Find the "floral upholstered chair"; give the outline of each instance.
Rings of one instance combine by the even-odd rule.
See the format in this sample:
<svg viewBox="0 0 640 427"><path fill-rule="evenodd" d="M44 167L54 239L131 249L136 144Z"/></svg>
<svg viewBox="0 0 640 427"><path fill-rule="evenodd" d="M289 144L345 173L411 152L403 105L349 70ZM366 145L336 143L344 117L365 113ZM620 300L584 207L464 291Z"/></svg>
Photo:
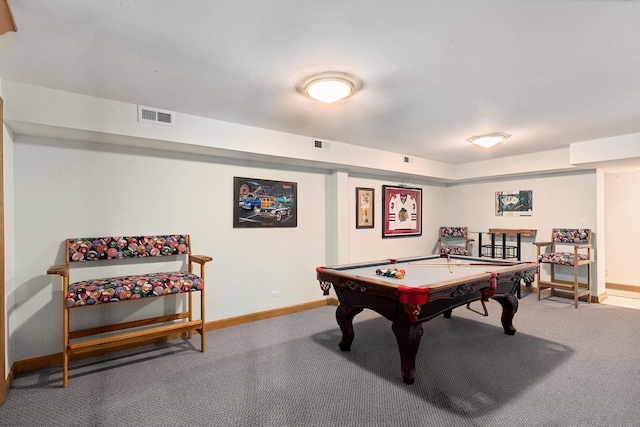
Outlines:
<svg viewBox="0 0 640 427"><path fill-rule="evenodd" d="M469 256L471 251L470 244L475 240L469 238L467 227L440 227L438 243L438 251L440 254ZM472 308L470 303L466 304L466 308L484 316L488 316L488 311L483 298L480 301L482 307L482 311Z"/></svg>
<svg viewBox="0 0 640 427"><path fill-rule="evenodd" d="M468 231L467 227L440 227L438 243L438 252L442 254L455 255L463 255L467 256L470 255L470 243L474 241L474 239L470 239L468 235Z"/></svg>
<svg viewBox="0 0 640 427"><path fill-rule="evenodd" d="M578 298L585 297L587 302L591 303L591 277L592 247L591 243L592 233L590 229L553 228L550 242L535 242L537 249L537 259L539 263L549 265L550 280L542 280L540 269L538 273L537 299L540 300L540 293L542 289L550 288L552 296L555 289L571 293L574 300L574 306L578 308ZM573 276L573 280L561 280L556 276L564 271L568 275ZM586 267L586 278L580 282L579 275L581 265ZM542 248L548 248L543 253Z"/></svg>

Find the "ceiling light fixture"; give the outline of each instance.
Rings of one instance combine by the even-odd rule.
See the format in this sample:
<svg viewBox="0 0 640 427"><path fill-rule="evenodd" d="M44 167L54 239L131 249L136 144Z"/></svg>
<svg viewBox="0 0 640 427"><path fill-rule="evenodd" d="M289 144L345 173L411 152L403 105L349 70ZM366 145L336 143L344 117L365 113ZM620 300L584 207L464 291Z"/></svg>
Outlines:
<svg viewBox="0 0 640 427"><path fill-rule="evenodd" d="M356 78L343 72L324 72L309 77L299 83L297 88L299 92L315 100L325 103L333 103L342 100L351 96L361 87L361 82Z"/></svg>
<svg viewBox="0 0 640 427"><path fill-rule="evenodd" d="M505 140L511 136L511 135L503 133L492 133L490 134L481 135L470 137L467 141L480 146L487 148L491 147Z"/></svg>
<svg viewBox="0 0 640 427"><path fill-rule="evenodd" d="M332 103L348 97L354 93L354 87L350 82L346 80L338 78L321 78L312 81L306 86L305 90L308 96L319 101L326 103Z"/></svg>

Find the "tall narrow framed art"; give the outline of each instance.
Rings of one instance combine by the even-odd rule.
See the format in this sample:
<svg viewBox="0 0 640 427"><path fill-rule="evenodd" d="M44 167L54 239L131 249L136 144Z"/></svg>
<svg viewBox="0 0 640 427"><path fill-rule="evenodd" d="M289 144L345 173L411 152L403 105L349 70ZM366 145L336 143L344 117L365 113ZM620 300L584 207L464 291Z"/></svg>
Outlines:
<svg viewBox="0 0 640 427"><path fill-rule="evenodd" d="M375 190L372 188L368 188L356 187L356 229L365 228L374 228L374 200Z"/></svg>
<svg viewBox="0 0 640 427"><path fill-rule="evenodd" d="M410 188L402 186L383 186L383 222L382 237L418 236L422 234L422 190L419 188Z"/></svg>

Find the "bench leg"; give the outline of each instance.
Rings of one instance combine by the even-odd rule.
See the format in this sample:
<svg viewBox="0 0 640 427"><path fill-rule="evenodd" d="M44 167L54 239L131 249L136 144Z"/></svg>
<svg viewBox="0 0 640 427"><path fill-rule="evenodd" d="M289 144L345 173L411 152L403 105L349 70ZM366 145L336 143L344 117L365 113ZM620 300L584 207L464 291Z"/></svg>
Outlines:
<svg viewBox="0 0 640 427"><path fill-rule="evenodd" d="M200 309L201 311L200 315L202 322L202 326L200 331L201 337L201 352L205 352L206 339L205 326L205 294L204 287L200 292L201 305Z"/></svg>
<svg viewBox="0 0 640 427"><path fill-rule="evenodd" d="M578 309L578 294L579 290L578 279L578 261L576 256L576 261L574 267L574 278L573 285L574 307Z"/></svg>
<svg viewBox="0 0 640 427"><path fill-rule="evenodd" d="M69 357L67 352L66 349L63 353L63 387L66 388L68 384L68 367Z"/></svg>
<svg viewBox="0 0 640 427"><path fill-rule="evenodd" d="M188 305L189 321L193 321L193 309L192 292L189 292L187 296L188 300ZM190 339L192 338L192 331L187 332L187 338Z"/></svg>
<svg viewBox="0 0 640 427"><path fill-rule="evenodd" d="M205 353L206 347L206 343L205 320L205 290L206 286L205 271L205 265L201 263L200 271L202 280L204 285L200 291L200 312L201 326L200 330L201 338L201 352Z"/></svg>
<svg viewBox="0 0 640 427"><path fill-rule="evenodd" d="M587 265L587 280L588 288L589 292L587 296L588 297L587 301L589 305L591 302L591 292L592 280L591 282L592 276L592 270L591 263L590 263L588 264Z"/></svg>
<svg viewBox="0 0 640 427"><path fill-rule="evenodd" d="M62 383L63 387L67 387L68 383L68 374L69 356L68 352L69 342L69 310L65 305L63 308L63 350L62 354L63 358L63 379Z"/></svg>

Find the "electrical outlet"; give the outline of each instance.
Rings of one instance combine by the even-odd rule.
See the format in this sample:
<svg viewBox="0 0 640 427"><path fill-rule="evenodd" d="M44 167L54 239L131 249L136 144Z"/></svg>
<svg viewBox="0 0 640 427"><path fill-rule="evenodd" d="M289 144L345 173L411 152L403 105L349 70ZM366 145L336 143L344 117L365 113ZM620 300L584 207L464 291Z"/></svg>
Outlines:
<svg viewBox="0 0 640 427"><path fill-rule="evenodd" d="M609 276L609 269L607 268L605 268L605 277Z"/></svg>
<svg viewBox="0 0 640 427"><path fill-rule="evenodd" d="M273 298L279 297L279 291L271 291L270 295L272 299Z"/></svg>

